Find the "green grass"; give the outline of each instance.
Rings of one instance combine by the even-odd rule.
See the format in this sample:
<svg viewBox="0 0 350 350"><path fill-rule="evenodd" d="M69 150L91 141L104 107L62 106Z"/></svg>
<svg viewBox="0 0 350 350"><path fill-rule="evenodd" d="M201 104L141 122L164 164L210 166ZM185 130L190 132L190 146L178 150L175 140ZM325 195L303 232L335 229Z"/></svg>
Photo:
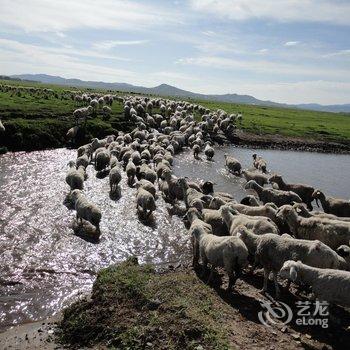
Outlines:
<svg viewBox="0 0 350 350"><path fill-rule="evenodd" d="M0 136L0 147L14 151L25 150L39 150L41 149L63 147L68 143L65 137L68 129L74 126L73 112L76 108L83 107L78 105L71 99L71 94L66 91L78 90L68 87L63 87L37 83L9 81L0 81L0 84L4 84L26 86L33 86L43 88L49 88L54 90L54 94L46 96L42 95L33 95L28 92L22 92L19 94L12 92L0 92L0 117L6 129L5 134ZM88 121L86 128L81 138L79 138L77 145L88 142L94 137L102 138L119 130L128 131L131 126L125 121L123 111L123 104L114 100L112 107L112 114L106 119L99 110L96 117ZM91 89L81 89L84 91L96 91Z"/></svg>
<svg viewBox="0 0 350 350"><path fill-rule="evenodd" d="M208 349L224 350L229 348L228 332L224 322L225 312L230 313L230 307L223 302L212 289L202 283L193 272L187 271L168 272L161 274L155 273L151 265L139 266L136 260L132 258L119 265L109 267L100 271L93 287L91 300L82 300L73 304L64 311L64 316L59 326L61 342L77 347L106 345L113 348L122 349Z"/></svg>
<svg viewBox="0 0 350 350"><path fill-rule="evenodd" d="M197 101L207 108L214 110L218 109L222 109L229 113L235 113L239 112L243 114L243 119L240 127L245 131L256 134L276 134L293 137L312 138L319 140L340 141L350 141L350 114L342 113L335 113L312 111L296 109L268 107L215 102L201 101Z"/></svg>

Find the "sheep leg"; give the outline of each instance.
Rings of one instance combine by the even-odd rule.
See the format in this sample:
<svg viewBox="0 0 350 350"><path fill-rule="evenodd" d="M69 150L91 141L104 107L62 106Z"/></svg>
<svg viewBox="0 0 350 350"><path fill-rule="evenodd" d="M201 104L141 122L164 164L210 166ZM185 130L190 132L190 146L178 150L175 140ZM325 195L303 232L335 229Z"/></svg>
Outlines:
<svg viewBox="0 0 350 350"><path fill-rule="evenodd" d="M273 271L273 279L275 287L276 299L279 299L280 295L280 290L277 279L277 272L275 271Z"/></svg>
<svg viewBox="0 0 350 350"><path fill-rule="evenodd" d="M267 292L268 288L268 283L269 275L270 271L269 270L264 268L264 280L263 287L261 291L263 293Z"/></svg>
<svg viewBox="0 0 350 350"><path fill-rule="evenodd" d="M209 284L211 283L213 278L214 270L213 266L211 266L210 269L210 273L206 283Z"/></svg>

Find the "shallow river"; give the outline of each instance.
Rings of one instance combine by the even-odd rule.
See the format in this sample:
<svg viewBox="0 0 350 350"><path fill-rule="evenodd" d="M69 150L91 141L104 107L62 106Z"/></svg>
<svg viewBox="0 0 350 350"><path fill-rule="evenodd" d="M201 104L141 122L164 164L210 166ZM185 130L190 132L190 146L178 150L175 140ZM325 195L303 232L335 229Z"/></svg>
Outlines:
<svg viewBox="0 0 350 350"><path fill-rule="evenodd" d="M44 318L55 313L80 294L89 291L95 277L95 273L101 268L122 260L131 255L138 255L141 262L152 262L158 264L173 264L186 261L190 255L188 237L180 219L176 217L170 218L162 200L158 198L154 226L144 226L137 218L135 204L135 190L127 187L125 177L122 182L122 198L115 202L109 198L108 178L97 179L91 165L88 169L89 178L85 183L85 191L88 197L102 209L101 238L98 244L89 243L73 234L72 226L76 212L67 209L62 203L69 189L65 182L65 177L68 161L75 158L75 151L62 149L48 151L24 153L10 153L0 157L0 330L15 324ZM350 156L269 150L256 151L267 160L270 170L284 174L287 181L299 181L310 184L323 190L329 195L350 198L349 178L350 170ZM217 184L216 189L233 193L236 199L241 199L245 194L243 180L228 174L223 165L223 154L228 151L241 161L244 167L250 167L253 150L228 147L216 149L215 162L195 161L190 153L186 152L176 157L174 169L176 175L188 176L193 179L213 180Z"/></svg>

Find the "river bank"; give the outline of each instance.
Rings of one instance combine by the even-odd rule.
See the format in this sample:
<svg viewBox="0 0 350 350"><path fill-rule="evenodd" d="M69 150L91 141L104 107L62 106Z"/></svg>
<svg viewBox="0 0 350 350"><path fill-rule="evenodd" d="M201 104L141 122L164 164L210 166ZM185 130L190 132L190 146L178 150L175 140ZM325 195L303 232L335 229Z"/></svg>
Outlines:
<svg viewBox="0 0 350 350"><path fill-rule="evenodd" d="M0 154L9 151L31 151L53 149L69 146L78 147L91 141L93 137L103 138L108 135L118 133L118 131L129 132L133 129L132 124L124 121L122 116L120 119L113 122L105 121L98 118L87 122L86 128L79 133L74 143L69 142L66 137L67 129L73 125L62 119L39 119L35 120L17 119L12 121L6 122L6 132L1 136L0 149ZM241 130L237 130L232 136L216 135L216 141L220 144L227 144L231 143L241 147L282 150L301 151L338 154L350 154L350 141L347 140L334 142L309 138L266 134L255 134Z"/></svg>
<svg viewBox="0 0 350 350"><path fill-rule="evenodd" d="M176 268L158 270L152 265L139 265L136 258L129 258L125 262L100 270L92 288L92 292L66 308L60 316L46 320L17 327L0 334L0 344L5 349L37 349L86 348L99 349L107 347L141 349L234 349L238 348L261 349L329 349L344 348L350 340L349 324L349 313L340 308L336 308L333 317L342 319L342 327L330 320L326 333L320 326L299 326L293 321L285 325L281 322L267 327L259 321L259 311L263 310L260 301L268 302L270 298L269 294L263 295L259 292L263 278L261 271L245 274L237 281L233 292L225 290L228 282L224 271L215 272L212 284L207 284L208 272L194 271L187 265L180 265ZM289 305L296 315L296 303L299 299L292 287L292 292L284 291L281 301ZM269 290L273 291L272 282Z"/></svg>
<svg viewBox="0 0 350 350"><path fill-rule="evenodd" d="M323 140L318 140L310 138L298 137L294 137L275 134L255 134L248 132L238 130L232 139L232 142L242 147L283 150L300 151L340 154L350 154L350 141L346 140L342 141L334 141L334 142Z"/></svg>

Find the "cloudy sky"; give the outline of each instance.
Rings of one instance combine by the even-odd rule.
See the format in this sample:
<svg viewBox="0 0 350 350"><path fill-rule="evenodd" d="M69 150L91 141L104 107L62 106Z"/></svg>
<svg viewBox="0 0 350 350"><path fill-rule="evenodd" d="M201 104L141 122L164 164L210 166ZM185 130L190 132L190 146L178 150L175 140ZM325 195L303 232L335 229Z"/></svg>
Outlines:
<svg viewBox="0 0 350 350"><path fill-rule="evenodd" d="M124 82L146 86L168 83L184 89L204 93L230 93L249 94L261 99L267 99L279 102L296 103L315 102L323 104L350 103L350 0L152 0L146 1L98 0L0 0L0 74L43 73L65 77L112 82Z"/></svg>

